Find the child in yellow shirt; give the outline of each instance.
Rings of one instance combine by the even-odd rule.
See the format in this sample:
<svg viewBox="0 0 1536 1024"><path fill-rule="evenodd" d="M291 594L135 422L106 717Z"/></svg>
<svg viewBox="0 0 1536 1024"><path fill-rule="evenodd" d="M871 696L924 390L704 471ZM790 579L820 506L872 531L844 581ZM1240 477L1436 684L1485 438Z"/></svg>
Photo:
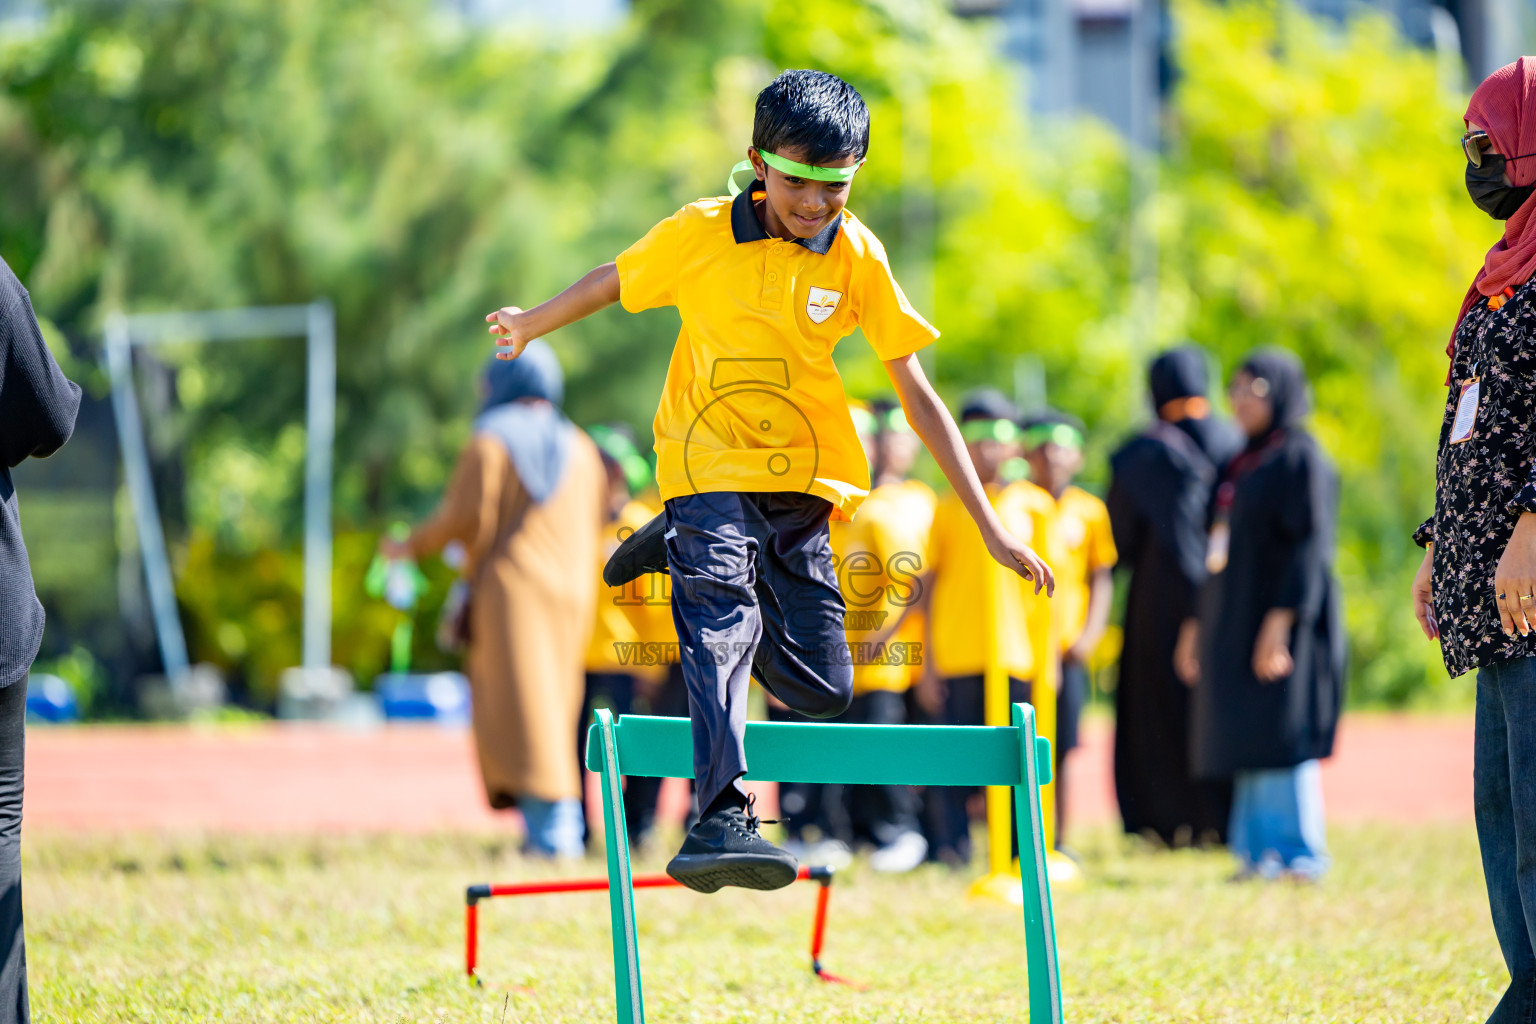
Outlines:
<svg viewBox="0 0 1536 1024"><path fill-rule="evenodd" d="M922 661L921 633L913 637L907 627L920 597L920 576L937 498L927 485L908 478L920 445L896 403L877 400L854 416L870 455L872 488L857 517L849 524L834 523L833 542L841 591L848 606L845 628L853 664L853 698L849 711L839 720L862 724L905 724L908 720L906 693L912 682L911 669ZM869 863L875 871L898 873L912 870L925 861L929 845L921 830L917 793L912 787L900 785L837 786L826 803L835 816L831 832L876 844Z"/></svg>
<svg viewBox="0 0 1536 1024"><path fill-rule="evenodd" d="M794 70L782 74L759 94L747 168L756 179L735 198L700 199L659 223L635 245L534 310L505 307L486 316L506 358L515 358L529 342L620 301L630 311L677 306L683 322L654 424L658 481L666 512L622 544L603 576L612 585L664 567L672 571L673 606L689 693L700 818L667 868L673 879L704 893L729 885L771 890L791 883L799 870L796 859L761 836L750 801L738 781L747 768L743 744L748 686L753 675L784 705L813 717L835 717L852 698L852 675L828 533L829 518L851 518L868 491L868 470L831 354L836 342L860 327L886 368L908 418L953 486L990 556L1042 587L1052 587L1049 567L998 520L965 454L959 432L925 377L915 354L938 335L902 295L877 237L845 208L852 181L868 152L869 111L855 89L823 71Z"/></svg>
<svg viewBox="0 0 1536 1024"><path fill-rule="evenodd" d="M928 632L918 699L934 722L958 725L985 725L984 677L990 654L1009 677L1009 702L1029 702L1036 663L1026 626L1027 589L1017 577L994 573L987 550L968 522L958 498L950 493L939 500L931 529L923 583ZM996 391L986 389L970 393L961 404L960 425L969 459L998 518L1014 536L1031 536L1030 544L1040 547L1026 494L1019 488L1004 485L1001 468L1019 453L1017 415L1012 403ZM969 822L972 810L980 813L979 788L934 787L927 790L929 838L937 858L953 865L970 859Z"/></svg>
<svg viewBox="0 0 1536 1024"><path fill-rule="evenodd" d="M648 712L666 695L669 649L675 647L675 634L672 630L665 574L648 574L619 587L598 586L593 632L586 656L584 707L578 723L578 753L584 766L587 729L594 706L607 706L616 715ZM596 569L597 574L622 541L655 516L655 509L638 497L651 484L651 466L637 448L629 428L621 424L599 424L587 430L599 450L608 481L607 518L601 530ZM653 821L660 781L646 776L625 779L624 806L630 843L638 848Z"/></svg>
<svg viewBox="0 0 1536 1024"><path fill-rule="evenodd" d="M1113 595L1112 570L1118 558L1106 504L1100 499L1072 483L1084 463L1085 432L1080 420L1050 409L1023 422L1023 444L1032 482L1048 494L1054 506L1052 517L1057 592L1053 605L1059 628L1061 665L1054 750L1056 769L1056 838L1061 843L1067 782L1065 755L1078 745L1078 723L1089 696L1089 659L1106 631Z"/></svg>

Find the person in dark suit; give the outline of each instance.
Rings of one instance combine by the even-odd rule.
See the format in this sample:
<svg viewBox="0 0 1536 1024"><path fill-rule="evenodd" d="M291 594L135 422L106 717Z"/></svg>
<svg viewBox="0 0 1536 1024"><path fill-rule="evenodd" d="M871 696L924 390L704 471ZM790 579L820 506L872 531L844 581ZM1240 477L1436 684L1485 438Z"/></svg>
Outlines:
<svg viewBox="0 0 1536 1024"><path fill-rule="evenodd" d="M27 1024L30 1020L26 975L20 871L20 833L22 810L26 677L39 648L44 626L44 611L35 593L19 520L17 499L9 470L28 458L46 457L61 447L71 436L80 400L80 388L65 377L46 345L26 291L7 264L0 259L0 1024Z"/></svg>

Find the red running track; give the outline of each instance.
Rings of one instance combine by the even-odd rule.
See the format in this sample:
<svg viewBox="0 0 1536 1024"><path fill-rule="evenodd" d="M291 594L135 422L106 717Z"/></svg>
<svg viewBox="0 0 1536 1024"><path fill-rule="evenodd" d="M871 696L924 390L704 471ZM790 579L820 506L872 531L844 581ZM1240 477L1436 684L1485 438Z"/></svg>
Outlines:
<svg viewBox="0 0 1536 1024"><path fill-rule="evenodd" d="M409 726L360 733L312 725L274 724L248 727L108 726L30 729L27 739L26 828L42 831L250 832L254 833L483 831L515 828L513 816L492 813L484 805L468 732ZM1472 718L1358 715L1345 719L1335 757L1324 765L1324 783L1329 819L1336 821L1471 821ZM1116 815L1111 768L1112 725L1085 722L1083 747L1071 755L1070 820L1078 824L1114 820ZM679 816L685 796L679 783L664 790L661 817Z"/></svg>

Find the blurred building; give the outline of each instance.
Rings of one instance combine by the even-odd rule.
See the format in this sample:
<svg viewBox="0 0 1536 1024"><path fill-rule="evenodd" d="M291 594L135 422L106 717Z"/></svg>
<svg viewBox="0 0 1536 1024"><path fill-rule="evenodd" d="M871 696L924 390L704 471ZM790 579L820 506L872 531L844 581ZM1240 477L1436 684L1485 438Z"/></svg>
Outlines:
<svg viewBox="0 0 1536 1024"><path fill-rule="evenodd" d="M610 27L622 21L629 11L629 0L561 0L553 4L543 0L443 0L442 6L453 10L472 22L503 24L523 21L536 23L542 27L582 31Z"/></svg>
<svg viewBox="0 0 1536 1024"><path fill-rule="evenodd" d="M42 0L0 0L0 20L30 20L40 18L45 14Z"/></svg>
<svg viewBox="0 0 1536 1024"><path fill-rule="evenodd" d="M1003 28L1005 51L1027 69L1027 102L1032 110L1046 114L1084 112L1106 121L1128 138L1152 144L1156 105L1150 99L1164 95L1177 73L1170 60L1171 22L1166 0L952 0L952 9L962 17L995 20ZM1530 0L1298 0L1312 14L1340 20L1360 10L1376 9L1394 19L1408 40L1464 62L1469 86L1529 50L1528 43L1536 34L1536 3Z"/></svg>

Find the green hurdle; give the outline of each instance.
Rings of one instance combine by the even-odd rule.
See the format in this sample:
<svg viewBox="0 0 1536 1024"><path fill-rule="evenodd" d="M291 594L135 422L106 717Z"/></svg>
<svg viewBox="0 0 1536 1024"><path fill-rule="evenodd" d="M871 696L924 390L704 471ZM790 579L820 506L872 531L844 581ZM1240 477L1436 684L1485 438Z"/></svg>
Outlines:
<svg viewBox="0 0 1536 1024"><path fill-rule="evenodd" d="M1036 736L1034 708L1023 703L1012 705L1011 727L901 726L750 722L745 737L749 780L818 783L966 786L1011 786L1014 790L1024 899L1023 912L1031 1023L1058 1024L1062 1020L1057 953L1039 790L1051 780L1050 740ZM644 1024L644 1012L630 860L622 798L622 776L693 778L691 728L688 719L636 716L613 717L607 709L597 709L589 733L587 767L601 775L612 925L618 1024Z"/></svg>

